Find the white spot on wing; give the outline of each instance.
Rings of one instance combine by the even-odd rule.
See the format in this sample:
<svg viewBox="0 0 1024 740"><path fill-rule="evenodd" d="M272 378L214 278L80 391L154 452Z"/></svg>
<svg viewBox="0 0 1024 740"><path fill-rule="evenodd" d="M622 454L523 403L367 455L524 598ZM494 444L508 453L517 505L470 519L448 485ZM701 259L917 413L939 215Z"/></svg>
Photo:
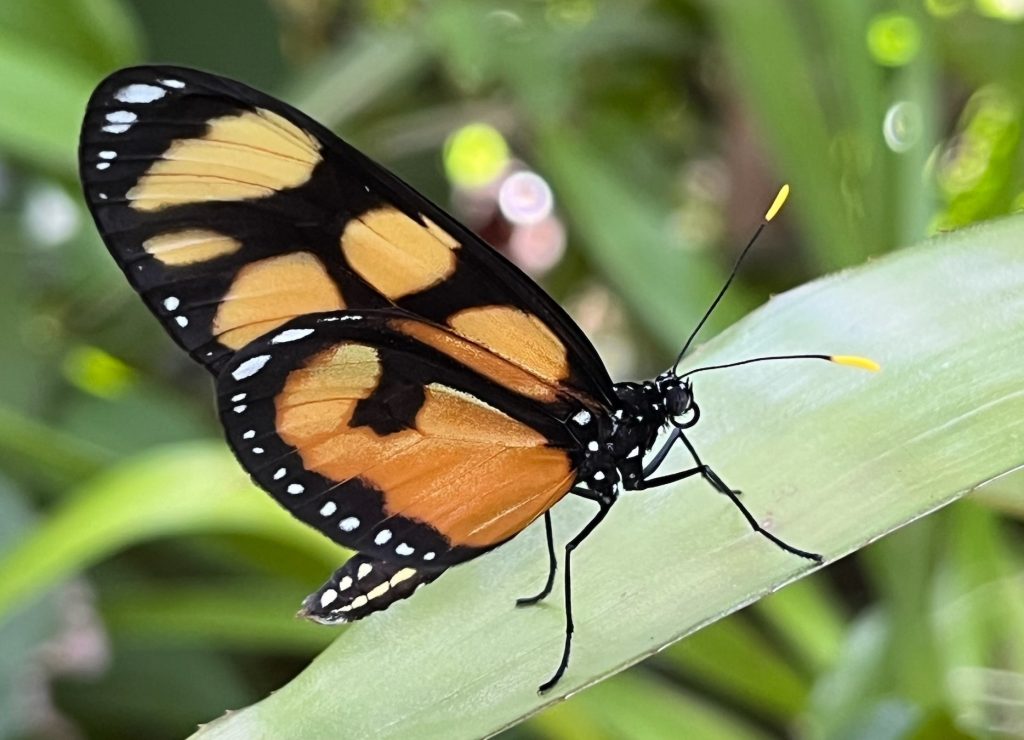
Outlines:
<svg viewBox="0 0 1024 740"><path fill-rule="evenodd" d="M246 393L239 393L231 397L231 401L234 402L238 402L244 400L246 397Z"/></svg>
<svg viewBox="0 0 1024 740"><path fill-rule="evenodd" d="M252 376L263 368L269 360L271 356L268 354L253 357L246 360L230 373L237 382Z"/></svg>
<svg viewBox="0 0 1024 740"><path fill-rule="evenodd" d="M351 608L354 609L359 608L363 606L369 601L366 595L361 595L354 599L351 604Z"/></svg>
<svg viewBox="0 0 1024 740"><path fill-rule="evenodd" d="M188 319L184 316L180 315L175 317L175 321L179 327L184 328L188 326Z"/></svg>
<svg viewBox="0 0 1024 740"><path fill-rule="evenodd" d="M252 450L253 453L257 455L263 454L265 450L261 447L254 447Z"/></svg>
<svg viewBox="0 0 1024 740"><path fill-rule="evenodd" d="M336 600L338 596L338 592L336 590L328 588L321 594L320 603L321 608L325 608Z"/></svg>
<svg viewBox="0 0 1024 740"><path fill-rule="evenodd" d="M102 131L109 133L118 134L123 133L127 131L131 128L131 124L109 124L102 127Z"/></svg>
<svg viewBox="0 0 1024 740"><path fill-rule="evenodd" d="M359 527L360 523L358 518L349 516L339 522L339 528L347 532L353 531Z"/></svg>
<svg viewBox="0 0 1024 740"><path fill-rule="evenodd" d="M141 83L135 83L127 86L121 89L115 94L115 98L122 102L136 104L143 104L152 102L161 98L168 92L163 88L152 85Z"/></svg>
<svg viewBox="0 0 1024 740"><path fill-rule="evenodd" d="M233 410L236 413L240 414L244 412L247 408L247 406L243 404L234 407Z"/></svg>
<svg viewBox="0 0 1024 740"><path fill-rule="evenodd" d="M336 512L337 508L337 504L332 501L327 501L321 508L319 512L322 516L327 517L332 515Z"/></svg>
<svg viewBox="0 0 1024 740"><path fill-rule="evenodd" d="M385 594L390 588L390 583L386 581L380 584L368 592L367 595L368 599L375 599Z"/></svg>
<svg viewBox="0 0 1024 740"><path fill-rule="evenodd" d="M177 89L181 89L185 87L185 83L183 81L175 79L163 79L159 81L165 86L171 88Z"/></svg>
<svg viewBox="0 0 1024 740"><path fill-rule="evenodd" d="M362 563L359 567L357 573L357 578L360 579L365 578L372 570L372 566L368 563Z"/></svg>
<svg viewBox="0 0 1024 740"><path fill-rule="evenodd" d="M255 430L248 430L242 435L243 439L247 440L251 439L255 437Z"/></svg>
<svg viewBox="0 0 1024 740"><path fill-rule="evenodd" d="M289 329L282 332L273 337L271 341L272 344L278 344L296 341L312 334L315 330L306 328L307 329Z"/></svg>
<svg viewBox="0 0 1024 740"><path fill-rule="evenodd" d="M339 581L338 586L338 591L341 592L346 590L351 587L353 581L351 577L346 575Z"/></svg>
<svg viewBox="0 0 1024 740"><path fill-rule="evenodd" d="M428 561L433 560L435 556L435 552L428 552L423 555L423 560Z"/></svg>
<svg viewBox="0 0 1024 740"><path fill-rule="evenodd" d="M408 544L403 542L396 546L395 551L397 555L404 556L408 556L414 554L414 548L410 547Z"/></svg>
<svg viewBox="0 0 1024 740"><path fill-rule="evenodd" d="M303 485L297 483L293 483L288 485L287 489L286 489L288 493L294 495L301 494L305 490Z"/></svg>
<svg viewBox="0 0 1024 740"><path fill-rule="evenodd" d="M392 535L390 530L384 529L379 532L376 536L374 540L375 544L380 545L384 545L390 540Z"/></svg>
<svg viewBox="0 0 1024 740"><path fill-rule="evenodd" d="M280 480L285 476L287 471L283 466L274 472L273 479L276 480Z"/></svg>
<svg viewBox="0 0 1024 740"><path fill-rule="evenodd" d="M98 153L98 156L102 159L109 160L114 160L117 156L117 152L110 150L103 150Z"/></svg>
<svg viewBox="0 0 1024 740"><path fill-rule="evenodd" d="M104 170L109 168L111 163L107 162L100 162L96 164L96 169L99 170Z"/></svg>
<svg viewBox="0 0 1024 740"><path fill-rule="evenodd" d="M138 117L136 113L129 111L121 110L108 113L105 117L108 122L120 124L130 124L135 122Z"/></svg>
<svg viewBox="0 0 1024 740"><path fill-rule="evenodd" d="M166 298L163 302L164 308L168 311L173 311L179 307L180 303L179 298L172 296Z"/></svg>

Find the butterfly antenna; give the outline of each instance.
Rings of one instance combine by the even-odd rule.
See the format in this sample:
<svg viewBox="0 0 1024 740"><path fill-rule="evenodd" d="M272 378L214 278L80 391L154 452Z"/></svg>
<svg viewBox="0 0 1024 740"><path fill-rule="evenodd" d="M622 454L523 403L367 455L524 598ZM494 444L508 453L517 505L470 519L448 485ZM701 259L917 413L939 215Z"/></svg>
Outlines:
<svg viewBox="0 0 1024 740"><path fill-rule="evenodd" d="M674 375L678 365L710 316L714 311L732 283L743 261L765 228L779 212L788 197L790 189L789 184L784 184L780 189L772 204L766 212L760 224L737 259L727 279L717 295L687 340L672 366L672 371Z"/></svg>
<svg viewBox="0 0 1024 740"><path fill-rule="evenodd" d="M873 372L877 372L881 369L878 363L866 357L847 355L808 354L788 354L784 355L765 356L716 365L704 366L689 371L678 377L685 378L700 372L730 368L767 361L809 359L822 360L845 366L852 367Z"/></svg>

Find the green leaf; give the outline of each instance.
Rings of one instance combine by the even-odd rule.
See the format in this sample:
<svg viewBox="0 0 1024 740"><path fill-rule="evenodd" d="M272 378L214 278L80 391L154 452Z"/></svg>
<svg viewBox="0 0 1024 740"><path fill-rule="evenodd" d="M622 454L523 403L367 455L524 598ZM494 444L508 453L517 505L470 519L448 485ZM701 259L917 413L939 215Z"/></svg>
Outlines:
<svg viewBox="0 0 1024 740"><path fill-rule="evenodd" d="M87 482L26 539L11 549L0 563L0 622L18 603L31 598L53 584L134 543L178 534L211 531L247 532L290 541L331 563L341 560L341 550L281 512L267 495L254 489L221 442L197 442L163 447L139 456Z"/></svg>
<svg viewBox="0 0 1024 740"><path fill-rule="evenodd" d="M1024 433L1024 339L1024 219L1016 218L960 232L799 288L775 299L704 348L693 361L711 363L770 353L814 351L868 354L884 364L878 376L815 362L770 363L698 376L695 388L704 413L691 438L726 481L745 490L745 502L763 524L794 544L839 557L957 498L965 491L1022 463L1018 437ZM449 574L411 599L353 625L296 679L258 704L205 726L199 738L305 737L418 737L482 736L509 726L812 570L808 564L752 534L728 500L691 480L656 491L624 495L606 522L576 553L574 564L575 644L568 672L553 692L539 697L535 689L555 668L562 643L563 613L558 596L538 608L513 609L513 599L534 590L544 576L542 532L535 527L505 547ZM562 542L593 512L587 502L573 500L557 506L554 525ZM666 469L686 468L684 455L673 455Z"/></svg>

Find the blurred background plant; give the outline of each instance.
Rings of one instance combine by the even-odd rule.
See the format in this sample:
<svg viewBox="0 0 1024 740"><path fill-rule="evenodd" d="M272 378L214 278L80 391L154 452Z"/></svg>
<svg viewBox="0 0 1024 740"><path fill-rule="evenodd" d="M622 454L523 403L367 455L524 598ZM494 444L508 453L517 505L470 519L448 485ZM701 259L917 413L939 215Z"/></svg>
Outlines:
<svg viewBox="0 0 1024 740"><path fill-rule="evenodd" d="M337 632L293 621L289 615L339 558L339 552L264 504L224 457L206 376L174 347L124 283L82 207L74 171L78 125L87 95L104 74L127 64L158 60L210 69L275 92L312 114L449 208L546 285L583 325L618 378L647 376L664 366L713 293L781 180L793 184L792 203L751 259L715 323L721 327L778 291L942 231L1004 214L1024 206L1021 123L1024 112L1024 3L1019 0L446 0L178 0L10 0L0 4L0 387L0 558L23 542L0 584L0 737L179 737L229 708L253 703L298 672ZM937 738L1024 734L1024 598L1021 543L1021 478L1009 478L723 621L506 733L509 738L617 738L720 737ZM245 495L224 503L210 481L234 480Z"/></svg>

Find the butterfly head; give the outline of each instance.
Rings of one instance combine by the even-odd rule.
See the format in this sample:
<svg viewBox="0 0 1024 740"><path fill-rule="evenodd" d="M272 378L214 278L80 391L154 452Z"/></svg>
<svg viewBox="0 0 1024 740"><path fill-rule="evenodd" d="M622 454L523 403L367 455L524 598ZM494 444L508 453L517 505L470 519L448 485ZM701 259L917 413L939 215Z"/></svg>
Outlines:
<svg viewBox="0 0 1024 740"><path fill-rule="evenodd" d="M679 429L684 429L694 426L700 418L700 410L694 397L692 380L686 377L680 377L674 371L670 370L659 376L656 380L657 387L663 399L667 415L667 421Z"/></svg>

